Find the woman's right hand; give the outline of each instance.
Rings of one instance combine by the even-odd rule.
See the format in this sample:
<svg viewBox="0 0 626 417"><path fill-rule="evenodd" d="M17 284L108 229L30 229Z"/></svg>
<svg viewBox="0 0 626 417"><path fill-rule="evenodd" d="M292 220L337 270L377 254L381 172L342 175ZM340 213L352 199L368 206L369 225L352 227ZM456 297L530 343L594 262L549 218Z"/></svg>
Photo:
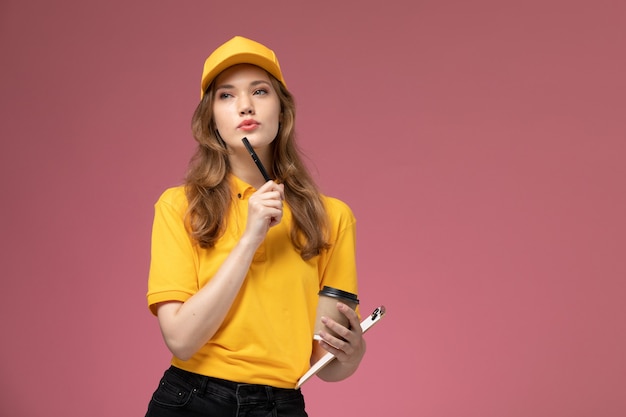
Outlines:
<svg viewBox="0 0 626 417"><path fill-rule="evenodd" d="M282 219L283 212L284 190L284 185L270 180L258 189L250 198L248 204L248 213L246 229L243 234L260 246L270 228L280 223Z"/></svg>

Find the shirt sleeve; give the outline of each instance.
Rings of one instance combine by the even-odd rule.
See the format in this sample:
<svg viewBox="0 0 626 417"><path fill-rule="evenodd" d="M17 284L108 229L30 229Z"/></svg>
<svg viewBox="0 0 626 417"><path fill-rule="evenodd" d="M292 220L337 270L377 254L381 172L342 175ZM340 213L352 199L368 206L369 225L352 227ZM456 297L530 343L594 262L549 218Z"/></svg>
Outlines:
<svg viewBox="0 0 626 417"><path fill-rule="evenodd" d="M357 273L356 260L356 220L352 211L349 206L339 200L331 198L327 198L327 209L329 213L330 223L330 238L331 248L320 256L321 267L321 272L320 288L324 286L329 286L353 293L358 295Z"/></svg>
<svg viewBox="0 0 626 417"><path fill-rule="evenodd" d="M198 291L197 266L197 258L194 243L190 237L185 226L184 218L187 205L183 188L176 188L165 191L155 205L155 212L152 232L150 268L149 273L147 298L150 311L156 315L156 305L161 302L170 301L185 301Z"/></svg>

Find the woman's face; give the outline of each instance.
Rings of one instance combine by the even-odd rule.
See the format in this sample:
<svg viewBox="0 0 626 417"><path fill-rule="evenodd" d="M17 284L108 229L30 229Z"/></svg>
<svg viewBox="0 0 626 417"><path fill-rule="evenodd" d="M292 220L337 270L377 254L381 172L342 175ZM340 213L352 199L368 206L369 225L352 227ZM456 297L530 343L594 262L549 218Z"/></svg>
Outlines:
<svg viewBox="0 0 626 417"><path fill-rule="evenodd" d="M230 149L244 148L242 138L247 137L253 147L262 153L278 134L281 106L279 98L270 81L270 77L266 71L256 66L247 64L240 64L229 68L222 72L215 80L213 107L213 116L216 127L221 137Z"/></svg>

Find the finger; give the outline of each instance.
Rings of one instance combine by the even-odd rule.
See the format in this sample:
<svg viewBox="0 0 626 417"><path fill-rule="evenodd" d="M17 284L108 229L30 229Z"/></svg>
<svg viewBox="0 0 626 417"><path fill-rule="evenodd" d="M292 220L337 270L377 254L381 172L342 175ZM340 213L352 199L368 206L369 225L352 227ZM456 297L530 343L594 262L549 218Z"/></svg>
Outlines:
<svg viewBox="0 0 626 417"><path fill-rule="evenodd" d="M273 181L270 181L266 183L258 190L263 192L274 191L278 193L277 198L281 200L285 200L284 193L284 184L279 184Z"/></svg>
<svg viewBox="0 0 626 417"><path fill-rule="evenodd" d="M248 212L248 222L264 221L266 225L275 225L281 222L283 213L281 200L268 200L264 199L259 196L250 197Z"/></svg>
<svg viewBox="0 0 626 417"><path fill-rule="evenodd" d="M265 192L271 190L277 184L272 180L266 182L259 188L258 188L257 192Z"/></svg>
<svg viewBox="0 0 626 417"><path fill-rule="evenodd" d="M327 341L337 347L341 347L336 343L333 341L349 341L354 338L351 330L339 323L331 319L326 317L322 317L322 322L334 335L328 332L324 332L328 335Z"/></svg>
<svg viewBox="0 0 626 417"><path fill-rule="evenodd" d="M268 200L276 201L278 202L280 207L282 207L283 199L281 192L278 190L273 190L265 194Z"/></svg>
<svg viewBox="0 0 626 417"><path fill-rule="evenodd" d="M319 335L321 339L319 341L320 345L326 350L332 353L340 360L344 358L349 356L353 351L351 344L343 340L333 336L330 333L321 331Z"/></svg>
<svg viewBox="0 0 626 417"><path fill-rule="evenodd" d="M280 194L280 196L281 200L285 200L284 189L284 184L280 183L282 184L277 184L277 188Z"/></svg>
<svg viewBox="0 0 626 417"><path fill-rule="evenodd" d="M279 192L283 197L284 193L284 184L279 184L274 181L275 180L270 180L263 184L257 191L258 192L262 193L270 191L275 191Z"/></svg>
<svg viewBox="0 0 626 417"><path fill-rule="evenodd" d="M282 221L282 209L278 210L276 210L276 214L270 216L269 226L272 227L278 224Z"/></svg>
<svg viewBox="0 0 626 417"><path fill-rule="evenodd" d="M350 328L357 333L361 332L361 328L359 318L355 310L354 310L344 303L338 302L337 305L338 310L345 316L348 318L350 324Z"/></svg>
<svg viewBox="0 0 626 417"><path fill-rule="evenodd" d="M262 193L258 192L258 194L252 196L251 198L268 206L282 209L283 205L283 201L282 196L278 190L270 190Z"/></svg>
<svg viewBox="0 0 626 417"><path fill-rule="evenodd" d="M318 342L322 348L328 352L332 353L337 359L341 361L342 360L345 353L341 350L329 343L324 340L319 340L319 342Z"/></svg>
<svg viewBox="0 0 626 417"><path fill-rule="evenodd" d="M279 191L267 191L262 193L258 191L253 195L251 196L249 202L249 206L255 209L260 211L266 208L272 208L282 210L283 206L283 200L281 199L281 195Z"/></svg>

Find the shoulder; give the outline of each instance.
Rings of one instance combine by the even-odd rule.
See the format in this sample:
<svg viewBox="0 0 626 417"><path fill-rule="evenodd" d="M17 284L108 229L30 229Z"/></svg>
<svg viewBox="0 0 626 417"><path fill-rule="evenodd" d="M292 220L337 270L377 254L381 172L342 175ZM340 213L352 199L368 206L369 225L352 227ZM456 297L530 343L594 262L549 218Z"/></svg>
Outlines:
<svg viewBox="0 0 626 417"><path fill-rule="evenodd" d="M186 210L188 203L184 185L172 187L167 189L161 194L156 203L157 206L162 206L164 205L169 206L178 210Z"/></svg>
<svg viewBox="0 0 626 417"><path fill-rule="evenodd" d="M352 224L356 222L356 220L353 212L349 205L343 201L337 198L324 195L322 195L322 200L327 211L328 216L332 224L336 224L339 223L344 225L348 224Z"/></svg>

